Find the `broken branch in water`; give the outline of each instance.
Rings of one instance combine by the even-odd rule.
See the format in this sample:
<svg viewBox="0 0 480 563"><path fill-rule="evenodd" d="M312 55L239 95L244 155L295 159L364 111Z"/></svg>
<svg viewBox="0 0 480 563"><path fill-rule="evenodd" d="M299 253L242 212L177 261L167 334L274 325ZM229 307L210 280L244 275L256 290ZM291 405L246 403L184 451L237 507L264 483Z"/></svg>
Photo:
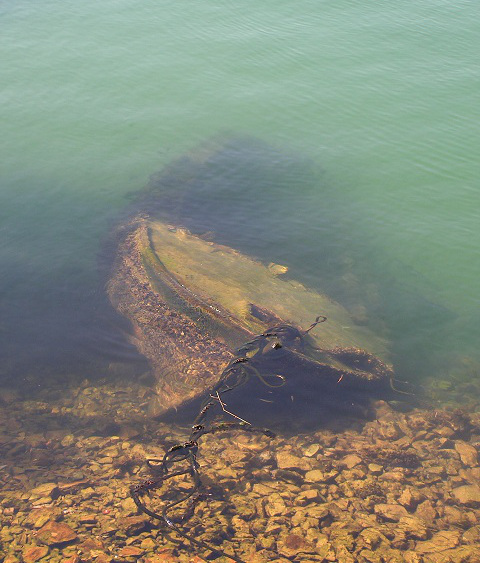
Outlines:
<svg viewBox="0 0 480 563"><path fill-rule="evenodd" d="M216 398L215 396L210 394L210 398L217 399L223 411L224 412L245 423L251 425L249 424L252 424L245 420L240 417L229 411L225 408L226 404L221 399L218 390L216 392Z"/></svg>

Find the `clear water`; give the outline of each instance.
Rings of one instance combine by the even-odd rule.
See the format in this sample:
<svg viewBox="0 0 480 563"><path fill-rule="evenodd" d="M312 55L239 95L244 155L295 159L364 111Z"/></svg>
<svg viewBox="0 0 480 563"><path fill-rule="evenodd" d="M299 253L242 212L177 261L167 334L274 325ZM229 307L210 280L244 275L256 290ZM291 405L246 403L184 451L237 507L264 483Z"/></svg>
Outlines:
<svg viewBox="0 0 480 563"><path fill-rule="evenodd" d="M102 293L97 268L101 242L126 204L147 182L150 175L220 131L259 140L278 154L280 175L254 176L259 191L235 192L236 206L258 203L255 214L244 213L229 243L260 257L288 264L296 277L349 301L348 289L335 283L335 267L350 261L360 301L374 283L380 295L371 314L387 327L399 372L412 379L465 357L476 356L480 331L479 298L480 258L480 120L478 59L480 8L477 3L435 1L363 3L344 0L337 2L167 2L111 0L75 2L23 1L1 3L1 103L0 268L2 377L29 373L34 379L44 365L50 371L88 359L93 353L91 340L99 341L102 353L120 358L130 355L107 327L95 322L95 310ZM246 171L239 166L222 172L232 185L245 186Z"/></svg>

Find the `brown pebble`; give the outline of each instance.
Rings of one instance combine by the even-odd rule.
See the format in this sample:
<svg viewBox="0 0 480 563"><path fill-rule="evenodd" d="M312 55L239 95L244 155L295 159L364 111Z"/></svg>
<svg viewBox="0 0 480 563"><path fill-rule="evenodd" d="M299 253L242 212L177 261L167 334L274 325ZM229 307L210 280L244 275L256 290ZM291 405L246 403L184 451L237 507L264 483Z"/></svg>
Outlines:
<svg viewBox="0 0 480 563"><path fill-rule="evenodd" d="M400 520L400 518L408 516L406 509L402 506L398 504L377 504L374 509L376 514L388 521L392 521L396 522Z"/></svg>
<svg viewBox="0 0 480 563"><path fill-rule="evenodd" d="M361 463L362 459L361 457L355 454L349 454L342 459L341 464L343 466L347 468L347 469L351 469L360 463Z"/></svg>
<svg viewBox="0 0 480 563"><path fill-rule="evenodd" d="M453 489L453 495L458 502L463 505L468 506L476 507L480 506L480 487L477 485L465 485Z"/></svg>
<svg viewBox="0 0 480 563"><path fill-rule="evenodd" d="M416 552L420 554L429 553L434 553L443 551L454 548L458 545L461 532L457 530L450 531L441 531L435 534L430 540L422 542L418 542L416 546Z"/></svg>
<svg viewBox="0 0 480 563"><path fill-rule="evenodd" d="M455 449L458 453L463 464L468 468L472 468L478 465L478 454L476 448L470 444L460 440L455 441Z"/></svg>
<svg viewBox="0 0 480 563"><path fill-rule="evenodd" d="M55 546L74 541L77 537L77 534L66 524L53 521L48 521L37 533L38 540L49 546Z"/></svg>
<svg viewBox="0 0 480 563"><path fill-rule="evenodd" d="M34 563L47 555L49 550L48 547L44 546L31 545L25 547L22 552L22 556L24 563Z"/></svg>
<svg viewBox="0 0 480 563"><path fill-rule="evenodd" d="M119 551L119 555L123 557L137 557L142 555L143 554L143 550L133 546L126 546Z"/></svg>

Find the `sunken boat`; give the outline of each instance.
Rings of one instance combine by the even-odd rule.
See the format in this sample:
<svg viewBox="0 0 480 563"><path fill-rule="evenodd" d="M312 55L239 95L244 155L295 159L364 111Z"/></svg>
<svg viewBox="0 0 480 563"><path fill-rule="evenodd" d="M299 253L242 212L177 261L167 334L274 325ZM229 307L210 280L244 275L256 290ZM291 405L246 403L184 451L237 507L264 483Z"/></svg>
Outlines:
<svg viewBox="0 0 480 563"><path fill-rule="evenodd" d="M238 196L235 187L216 183L216 170L224 168L224 159L243 159L237 144L217 142L208 144L152 178L150 185L140 194L124 222L117 229L115 258L110 272L107 290L111 304L130 324L128 339L148 361L154 381L149 411L152 416L165 417L188 408L188 412L195 412L194 403L212 395L233 362L248 361L248 374L241 389L229 395L228 412L241 412L243 417L252 417L257 424L280 417L297 421L307 416L315 420L341 412L358 414L366 411L372 398L391 398L393 373L388 340L357 319L350 310L331 297L296 280L294 271L274 261L277 256L257 258L225 242L224 233L237 230L243 213L258 215L258 203L246 192L246 207L228 198L215 197L215 192ZM265 161L280 161L268 153L261 158ZM206 207L205 199L211 201L215 211ZM251 153L258 155L258 147Z"/></svg>

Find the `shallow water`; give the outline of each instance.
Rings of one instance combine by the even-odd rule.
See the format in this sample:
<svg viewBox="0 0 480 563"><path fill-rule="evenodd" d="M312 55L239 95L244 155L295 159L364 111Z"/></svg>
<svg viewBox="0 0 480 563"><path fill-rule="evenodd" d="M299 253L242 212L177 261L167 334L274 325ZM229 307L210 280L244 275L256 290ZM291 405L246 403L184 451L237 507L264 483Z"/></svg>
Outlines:
<svg viewBox="0 0 480 563"><path fill-rule="evenodd" d="M318 247L352 249L359 286L365 288L372 278L385 294L378 314L386 320L404 377L416 378L416 362L441 350L452 356L475 353L478 334L479 216L478 123L476 46L477 7L470 3L384 3L381 8L352 3L248 6L113 2L72 4L51 1L39 6L28 2L2 4L2 58L3 110L1 216L2 353L24 365L78 361L88 356L84 341L93 332L90 305L98 288L96 261L100 241L126 202L125 196L142 188L150 175L221 130L258 139L277 151L283 161L282 178L263 171L252 173L258 192L254 197L268 225L254 241L258 219L241 213L232 245L295 267L296 275L313 286L321 286L325 264L310 252ZM240 166L221 173L221 180L240 187L234 202L245 205L242 192L249 180ZM409 303L433 303L416 315L406 311ZM274 213L289 218L288 225L275 223L269 203L274 200ZM392 283L402 289L388 294ZM106 352L110 336L104 333ZM208 207L208 192L201 195Z"/></svg>
<svg viewBox="0 0 480 563"><path fill-rule="evenodd" d="M119 375L132 363L140 374L147 368L117 328L122 324L105 303L103 267L110 257L104 241L154 173L172 181L173 195L163 212L197 232L211 231L214 239L264 261L287 265L292 277L346 305L358 321L388 338L397 377L423 383L436 378L447 402L455 384L455 401L462 402L478 393L480 237L478 54L480 8L474 2L383 2L380 6L343 0L332 4L303 0L299 3L129 2L122 0L76 3L53 0L42 2L2 2L1 11L0 67L2 134L0 142L0 386L14 384L30 398L49 380L75 383ZM176 188L185 173L184 155L193 154L213 139L230 147L197 172L179 209Z"/></svg>

